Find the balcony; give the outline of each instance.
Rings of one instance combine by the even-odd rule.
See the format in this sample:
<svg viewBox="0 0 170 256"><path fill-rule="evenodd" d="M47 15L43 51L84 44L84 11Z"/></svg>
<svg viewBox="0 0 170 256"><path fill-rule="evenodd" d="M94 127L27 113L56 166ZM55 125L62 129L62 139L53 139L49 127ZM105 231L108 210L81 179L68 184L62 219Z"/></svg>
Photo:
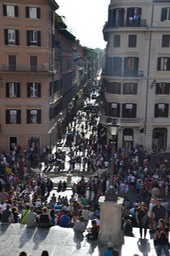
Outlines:
<svg viewBox="0 0 170 256"><path fill-rule="evenodd" d="M107 116L100 114L100 119L99 123L103 125L104 126L108 126L109 122L110 124L111 122L114 117ZM118 121L119 123L119 120Z"/></svg>
<svg viewBox="0 0 170 256"><path fill-rule="evenodd" d="M140 123L141 119L139 118L121 118L120 121L122 124L126 123L130 124L128 123L134 123L132 124L136 123Z"/></svg>
<svg viewBox="0 0 170 256"><path fill-rule="evenodd" d="M104 26L103 30L110 28L117 27L146 27L147 25L147 24L146 20L136 19L134 19L130 17L129 19L125 20L117 20L110 22L106 22Z"/></svg>
<svg viewBox="0 0 170 256"><path fill-rule="evenodd" d="M1 74L3 72L10 72L14 73L14 72L16 73L23 72L38 73L36 72L45 73L49 72L49 69L43 65L41 66L34 66L30 67L30 66L17 65L17 66L15 65L11 66L13 65L7 66L9 65L1 65L0 70Z"/></svg>
<svg viewBox="0 0 170 256"><path fill-rule="evenodd" d="M128 78L130 77L131 79L135 78L133 79L138 78L143 78L144 76L144 75L143 71L140 71L136 70L129 72L125 71L124 70L122 74L122 70L115 70L117 71L113 70L111 71L106 69L102 74L102 78L106 78L111 77L109 78L118 77L124 78L128 77Z"/></svg>
<svg viewBox="0 0 170 256"><path fill-rule="evenodd" d="M118 119L118 123L120 123L120 126L126 127L128 124L128 128L130 126L134 127L134 123L136 127L137 126L141 126L139 125L143 124L143 119L141 118L119 118L116 117L116 119ZM110 123L113 118L115 118L115 117L108 116L101 114L100 117L100 121L99 121L102 125L106 126Z"/></svg>

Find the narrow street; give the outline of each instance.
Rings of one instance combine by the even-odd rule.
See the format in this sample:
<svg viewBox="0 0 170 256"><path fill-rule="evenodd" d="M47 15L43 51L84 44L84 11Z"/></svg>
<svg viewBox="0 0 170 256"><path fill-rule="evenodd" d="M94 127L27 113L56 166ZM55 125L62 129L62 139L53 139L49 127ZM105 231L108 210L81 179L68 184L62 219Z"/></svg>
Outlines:
<svg viewBox="0 0 170 256"><path fill-rule="evenodd" d="M57 195L66 196L70 197L72 193L71 187L80 180L82 175L84 176L86 183L90 177L94 177L97 173L93 170L89 170L87 165L89 152L86 146L85 148L84 141L88 140L96 141L98 136L98 126L99 120L98 111L94 110L91 110L91 106L98 106L96 102L98 95L98 91L92 90L89 96L84 101L84 106L78 110L76 115L73 119L69 124L66 130L66 133L62 135L62 139L57 145L57 149L55 146L52 151L52 155L54 160L47 164L43 161L42 164L41 173L52 180L54 184L54 188L51 192L49 198L52 194L57 192L57 189L59 181L66 181L67 185L67 190L63 192L57 193ZM92 145L89 145L89 150L91 150ZM84 138L82 144L81 142L81 138Z"/></svg>

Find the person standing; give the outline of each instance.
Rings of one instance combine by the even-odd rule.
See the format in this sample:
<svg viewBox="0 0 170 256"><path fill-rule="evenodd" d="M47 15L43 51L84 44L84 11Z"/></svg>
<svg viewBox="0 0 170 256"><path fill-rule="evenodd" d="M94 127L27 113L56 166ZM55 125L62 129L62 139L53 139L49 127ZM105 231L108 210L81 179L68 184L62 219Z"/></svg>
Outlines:
<svg viewBox="0 0 170 256"><path fill-rule="evenodd" d="M100 228L99 224L98 226L95 220L91 220L93 221L90 223L92 223L92 227L87 229L88 233L87 236L86 234L87 239L93 240L97 240L98 238Z"/></svg>
<svg viewBox="0 0 170 256"><path fill-rule="evenodd" d="M83 234L85 232L86 228L85 224L84 223L84 219L81 215L78 220L75 221L73 229L74 229L75 233L79 234Z"/></svg>
<svg viewBox="0 0 170 256"><path fill-rule="evenodd" d="M168 212L165 206L161 205L161 200L159 197L156 202L156 205L153 206L151 211L150 222L150 230L153 231L151 230L156 230L156 228L158 225L158 220L160 219L164 219L167 224L168 222ZM154 242L155 247L156 245L156 233L153 234Z"/></svg>
<svg viewBox="0 0 170 256"><path fill-rule="evenodd" d="M73 204L71 206L71 213L73 217L72 218L73 222L74 222L78 219L81 214L82 205L79 204L77 200L74 200Z"/></svg>
<svg viewBox="0 0 170 256"><path fill-rule="evenodd" d="M136 221L139 227L140 236L142 239L143 228L144 230L144 240L146 237L148 225L148 208L146 207L144 202L141 202L140 206L136 209L135 218L136 216Z"/></svg>
<svg viewBox="0 0 170 256"><path fill-rule="evenodd" d="M156 249L157 253L157 256L161 256L162 255L162 251L164 251L165 256L169 256L169 244L168 240L169 234L169 229L167 225L166 227L166 223L164 219L159 219L158 221L158 225L156 231L156 237L157 251Z"/></svg>

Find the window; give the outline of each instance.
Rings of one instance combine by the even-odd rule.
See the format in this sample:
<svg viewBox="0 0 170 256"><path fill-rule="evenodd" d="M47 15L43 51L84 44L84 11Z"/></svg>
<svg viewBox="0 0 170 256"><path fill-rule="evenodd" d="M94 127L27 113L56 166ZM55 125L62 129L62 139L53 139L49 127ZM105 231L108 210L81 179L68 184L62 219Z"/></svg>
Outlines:
<svg viewBox="0 0 170 256"><path fill-rule="evenodd" d="M12 5L5 5L4 3L3 8L3 16L14 17L18 17L18 6Z"/></svg>
<svg viewBox="0 0 170 256"><path fill-rule="evenodd" d="M122 59L119 57L106 57L106 74L109 76L121 76L122 74Z"/></svg>
<svg viewBox="0 0 170 256"><path fill-rule="evenodd" d="M135 35L129 35L128 42L128 47L136 47L137 40L137 36Z"/></svg>
<svg viewBox="0 0 170 256"><path fill-rule="evenodd" d="M156 94L169 94L170 83L156 83Z"/></svg>
<svg viewBox="0 0 170 256"><path fill-rule="evenodd" d="M113 45L116 49L116 47L120 47L120 35L114 35L113 41Z"/></svg>
<svg viewBox="0 0 170 256"><path fill-rule="evenodd" d="M30 46L32 45L39 46L41 45L40 40L40 31L34 30L28 30L27 33L27 45Z"/></svg>
<svg viewBox="0 0 170 256"><path fill-rule="evenodd" d="M110 13L109 14L109 24L111 24L113 26L123 26L124 24L124 16L125 10L122 8L115 8L117 9L112 9L114 10Z"/></svg>
<svg viewBox="0 0 170 256"><path fill-rule="evenodd" d="M168 117L168 112L169 104L159 103L157 104L155 104L155 117Z"/></svg>
<svg viewBox="0 0 170 256"><path fill-rule="evenodd" d="M40 8L36 7L26 7L26 16L27 18L36 19L40 19Z"/></svg>
<svg viewBox="0 0 170 256"><path fill-rule="evenodd" d="M12 110L6 110L6 124L20 124L21 122L21 110L16 110L10 109Z"/></svg>
<svg viewBox="0 0 170 256"><path fill-rule="evenodd" d="M6 83L6 97L20 97L20 84L16 82L10 82Z"/></svg>
<svg viewBox="0 0 170 256"><path fill-rule="evenodd" d="M136 104L132 104L128 103L127 104L123 104L122 109L122 117L127 118L136 118Z"/></svg>
<svg viewBox="0 0 170 256"><path fill-rule="evenodd" d="M27 97L41 97L41 84L36 82L31 82L27 84Z"/></svg>
<svg viewBox="0 0 170 256"><path fill-rule="evenodd" d="M31 109L33 110L27 110L27 123L30 124L40 124L41 122L41 110Z"/></svg>
<svg viewBox="0 0 170 256"><path fill-rule="evenodd" d="M27 140L27 146L34 149L35 150L40 148L40 137L38 136L33 137L31 136L29 137L28 135Z"/></svg>
<svg viewBox="0 0 170 256"><path fill-rule="evenodd" d="M115 82L111 83L107 83L106 92L109 93L120 94L121 92L121 83Z"/></svg>
<svg viewBox="0 0 170 256"><path fill-rule="evenodd" d="M19 30L11 29L5 29L4 31L5 45L19 45Z"/></svg>
<svg viewBox="0 0 170 256"><path fill-rule="evenodd" d="M109 27L116 26L123 26L124 22L124 16L125 10L122 8L118 8L116 9L109 9L109 13L108 22Z"/></svg>
<svg viewBox="0 0 170 256"><path fill-rule="evenodd" d="M120 104L118 103L111 103L110 106L110 112L109 116L116 117L120 117Z"/></svg>
<svg viewBox="0 0 170 256"><path fill-rule="evenodd" d="M16 56L14 55L9 55L8 57L8 61L9 71L16 71Z"/></svg>
<svg viewBox="0 0 170 256"><path fill-rule="evenodd" d="M136 95L137 93L137 84L135 83L124 83L123 86L123 94L132 94Z"/></svg>
<svg viewBox="0 0 170 256"><path fill-rule="evenodd" d="M161 21L170 21L170 7L165 7L167 8L162 8Z"/></svg>
<svg viewBox="0 0 170 256"><path fill-rule="evenodd" d="M163 35L162 38L162 47L170 47L170 35Z"/></svg>
<svg viewBox="0 0 170 256"><path fill-rule="evenodd" d="M139 15L141 15L142 11L142 9L137 7L129 7L131 8L127 8L127 17L134 17L134 18Z"/></svg>
<svg viewBox="0 0 170 256"><path fill-rule="evenodd" d="M169 71L170 69L170 58L166 57L161 57L159 58L158 59L158 71Z"/></svg>
<svg viewBox="0 0 170 256"><path fill-rule="evenodd" d="M37 56L30 56L30 71L37 71Z"/></svg>
<svg viewBox="0 0 170 256"><path fill-rule="evenodd" d="M8 35L8 44L15 44L16 37L15 34L15 30L9 29L8 31L7 29Z"/></svg>
<svg viewBox="0 0 170 256"><path fill-rule="evenodd" d="M141 21L142 9L137 7L129 7L131 8L127 8L127 25L130 26L140 26Z"/></svg>
<svg viewBox="0 0 170 256"><path fill-rule="evenodd" d="M124 76L128 76L126 77L133 76L138 76L138 68L139 58L137 57L126 57L124 61Z"/></svg>

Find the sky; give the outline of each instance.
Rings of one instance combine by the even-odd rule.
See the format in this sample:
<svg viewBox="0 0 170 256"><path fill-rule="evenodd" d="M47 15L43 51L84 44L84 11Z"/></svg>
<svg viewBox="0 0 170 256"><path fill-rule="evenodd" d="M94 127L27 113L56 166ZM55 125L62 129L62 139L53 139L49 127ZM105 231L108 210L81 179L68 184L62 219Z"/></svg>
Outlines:
<svg viewBox="0 0 170 256"><path fill-rule="evenodd" d="M98 48L105 49L106 43L103 38L103 32L102 34L103 27L108 18L108 6L111 0L56 0L57 4L59 5L59 9L55 12L58 14L65 17L65 22L67 26L68 31L70 32L75 36L77 40L79 40L81 45L86 47L96 49L94 48Z"/></svg>

